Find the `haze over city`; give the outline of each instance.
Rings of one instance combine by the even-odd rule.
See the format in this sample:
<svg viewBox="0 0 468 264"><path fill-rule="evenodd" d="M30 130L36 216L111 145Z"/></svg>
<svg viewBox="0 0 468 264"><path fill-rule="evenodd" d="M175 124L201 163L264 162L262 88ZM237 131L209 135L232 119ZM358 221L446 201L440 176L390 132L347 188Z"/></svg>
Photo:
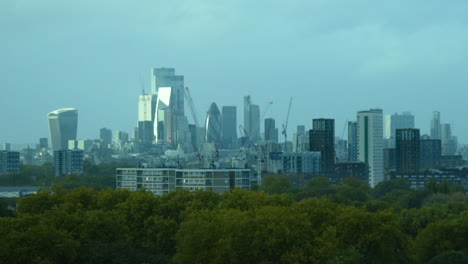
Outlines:
<svg viewBox="0 0 468 264"><path fill-rule="evenodd" d="M150 91L150 68L155 67L174 67L185 79L185 84L189 86L201 121L212 103L238 106L238 123L242 124L243 95L251 94L253 102L263 108L270 99L274 102L266 116L275 118L278 124L284 122L290 96L294 98L289 125L291 132L300 123L311 129L313 118L325 117L336 119L335 134L340 137L346 120L355 120L357 111L377 107L383 109L385 115L409 110L414 116L422 134L428 133L433 110L440 111L443 122L453 124L453 133L462 144L468 142L465 103L467 95L467 64L468 36L466 10L468 3L464 1L439 2L433 1L293 1L289 2L213 1L80 1L68 2L47 0L38 2L5 0L0 3L0 28L2 32L0 47L1 125L0 143L35 143L39 137L48 137L47 112L64 107L73 107L79 110L78 138L97 138L101 126L132 133L137 121L138 96L142 89Z"/></svg>

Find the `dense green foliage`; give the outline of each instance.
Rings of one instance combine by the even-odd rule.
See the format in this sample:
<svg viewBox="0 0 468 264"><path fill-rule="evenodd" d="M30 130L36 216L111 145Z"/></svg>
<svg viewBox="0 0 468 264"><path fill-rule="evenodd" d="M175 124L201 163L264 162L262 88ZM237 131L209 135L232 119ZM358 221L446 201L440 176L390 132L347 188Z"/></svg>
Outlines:
<svg viewBox="0 0 468 264"><path fill-rule="evenodd" d="M0 217L0 260L6 263L323 263L327 264L354 263L466 263L468 256L468 198L455 187L444 184L431 183L426 190L412 191L405 182L386 182L372 189L362 182L351 178L337 186L332 186L327 179L319 178L309 181L304 188L295 188L280 178L274 177L266 180L257 192L236 189L221 195L208 191L191 192L183 190L157 197L143 191L135 192L106 189L100 191L82 187L70 190L55 186L51 189L19 200L16 217Z"/></svg>
<svg viewBox="0 0 468 264"><path fill-rule="evenodd" d="M60 185L67 189L71 189L83 186L96 189L115 188L115 174L116 168L123 167L131 167L132 165L114 162L110 163L102 163L98 165L94 165L86 161L84 163L84 171L83 175L70 175L55 177L52 163L46 163L41 166L27 165L22 165L19 174L4 175L0 177L0 186L39 186Z"/></svg>

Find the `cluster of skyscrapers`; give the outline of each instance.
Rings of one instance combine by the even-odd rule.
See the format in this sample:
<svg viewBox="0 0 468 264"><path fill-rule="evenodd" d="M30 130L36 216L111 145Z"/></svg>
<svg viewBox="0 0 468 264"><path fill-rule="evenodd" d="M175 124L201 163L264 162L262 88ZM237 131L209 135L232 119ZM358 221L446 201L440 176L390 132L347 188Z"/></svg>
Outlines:
<svg viewBox="0 0 468 264"><path fill-rule="evenodd" d="M312 177L325 176L337 183L350 176L356 177L368 182L373 187L385 180L400 178L409 179L415 188L421 187L429 178L454 179L461 184L468 176L468 170L460 170L468 156L468 148L459 146L450 124L442 123L440 112L434 112L430 125L430 135L423 135L415 126L415 117L409 112L384 116L382 109L371 109L357 112L355 120L346 123L347 135L336 136L335 120L328 118L311 119L311 130L304 125L298 125L291 140L287 140L287 119L284 126L278 129L276 120L265 116L272 101L261 111L260 106L254 103L250 95L243 96L243 123L238 125L237 106L227 105L220 107L214 102L207 108L205 121L199 122L196 106L182 75L177 75L174 68L152 68L151 73L151 89L148 94L143 90L138 99L138 120L133 134L101 128L99 139L77 140L78 110L71 108L59 109L48 114L51 147L53 156L47 155L48 143L47 138L41 138L32 159L33 150L25 150L22 156L23 162L30 163L34 160L53 161L56 175L83 173L83 158L95 163L114 161L122 161L135 164L135 168L120 168L117 172L117 187L135 189L146 188L156 194L162 194L179 188L224 190L236 187L249 188L253 184L261 184L263 174L279 174L288 176L294 183L301 184ZM19 154L9 154L5 151L0 153L0 172L19 170L12 163L19 164ZM280 131L284 136L284 140L280 139ZM191 123L186 116L191 114ZM261 122L265 125L261 131Z"/></svg>

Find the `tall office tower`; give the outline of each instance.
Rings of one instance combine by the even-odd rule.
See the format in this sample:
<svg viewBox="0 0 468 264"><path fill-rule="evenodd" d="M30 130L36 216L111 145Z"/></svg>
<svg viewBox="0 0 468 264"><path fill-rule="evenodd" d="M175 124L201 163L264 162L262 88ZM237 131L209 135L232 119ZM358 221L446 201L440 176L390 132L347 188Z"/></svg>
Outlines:
<svg viewBox="0 0 468 264"><path fill-rule="evenodd" d="M154 138L154 121L155 117L154 117L156 106L156 95L145 94L143 90L143 93L139 96L138 113L138 125L137 129L136 138L139 142L149 144L153 142Z"/></svg>
<svg viewBox="0 0 468 264"><path fill-rule="evenodd" d="M400 115L396 113L392 115L387 115L386 118L386 136L385 134L386 139L390 140L390 146L386 146L389 147L393 148L395 147L395 143L396 129L405 129L409 128L410 129L414 128L414 116L412 115L408 112L402 112L404 113Z"/></svg>
<svg viewBox="0 0 468 264"><path fill-rule="evenodd" d="M112 131L109 129L105 128L101 128L100 131L100 140L101 140L103 145L107 148L112 142Z"/></svg>
<svg viewBox="0 0 468 264"><path fill-rule="evenodd" d="M456 137L452 136L451 128L451 124L441 124L440 129L441 140L442 148L442 155L455 155L457 151L457 141Z"/></svg>
<svg viewBox="0 0 468 264"><path fill-rule="evenodd" d="M222 147L226 149L232 149L236 148L237 144L237 107L235 106L223 106L222 109Z"/></svg>
<svg viewBox="0 0 468 264"><path fill-rule="evenodd" d="M441 126L440 119L440 112L436 111L433 112L433 117L431 121L430 134L431 138L434 139L441 139L441 135L440 126Z"/></svg>
<svg viewBox="0 0 468 264"><path fill-rule="evenodd" d="M210 143L220 144L221 143L222 133L222 119L221 114L216 104L216 103L213 102L208 110L205 125L206 132L205 137L205 142Z"/></svg>
<svg viewBox="0 0 468 264"><path fill-rule="evenodd" d="M276 128L275 124L275 120L272 118L267 118L264 120L265 134L265 141L269 142L273 142L278 143L278 128Z"/></svg>
<svg viewBox="0 0 468 264"><path fill-rule="evenodd" d="M159 96L159 88L164 87L171 87L173 90L173 110L176 116L184 116L184 100L185 96L184 83L184 76L180 75L175 75L175 68L153 68L151 72L151 94Z"/></svg>
<svg viewBox="0 0 468 264"><path fill-rule="evenodd" d="M168 144L173 146L182 145L185 150L190 146L190 133L187 119L185 115L184 106L185 91L184 86L184 76L179 75L175 75L175 68L153 68L151 72L151 83L153 99L156 103L155 107L154 122L154 136L157 143L161 143ZM161 130L159 134L157 130ZM165 103L162 106L161 102Z"/></svg>
<svg viewBox="0 0 468 264"><path fill-rule="evenodd" d="M83 163L83 150L60 150L58 151L54 151L54 172L55 176L58 176L72 174L81 174L84 172Z"/></svg>
<svg viewBox="0 0 468 264"><path fill-rule="evenodd" d="M39 141L39 147L42 149L47 149L48 147L48 138L40 138Z"/></svg>
<svg viewBox="0 0 468 264"><path fill-rule="evenodd" d="M251 103L251 99L250 95L244 97L244 128L248 135L246 136L250 137L253 142L255 142L259 140L260 136L260 110L259 106Z"/></svg>
<svg viewBox="0 0 468 264"><path fill-rule="evenodd" d="M358 160L358 149L357 136L358 132L357 127L357 122L355 121L351 121L349 122L348 123L348 162L357 162Z"/></svg>
<svg viewBox="0 0 468 264"><path fill-rule="evenodd" d="M19 173L20 171L20 152L5 150L1 151L0 152L0 174L8 174Z"/></svg>
<svg viewBox="0 0 468 264"><path fill-rule="evenodd" d="M422 136L420 142L421 152L420 150L421 156L421 160L420 165L421 169L423 169L436 168L440 166L441 156L442 153L441 148L441 140L439 139L432 139L428 136Z"/></svg>
<svg viewBox="0 0 468 264"><path fill-rule="evenodd" d="M357 112L357 130L358 160L367 164L369 168L369 183L372 188L384 180L383 148L383 117L381 109L369 109L371 110Z"/></svg>
<svg viewBox="0 0 468 264"><path fill-rule="evenodd" d="M306 136L305 127L304 125L299 125L298 124L296 133L293 134L293 152L302 152L307 151L310 149L309 148L308 136Z"/></svg>
<svg viewBox="0 0 468 264"><path fill-rule="evenodd" d="M322 161L321 163L322 173L330 177L334 177L335 167L335 158L336 160L334 140L335 139L334 124L334 119L313 119L313 128L310 132L310 151L317 151L321 152Z"/></svg>
<svg viewBox="0 0 468 264"><path fill-rule="evenodd" d="M421 156L420 137L420 129L396 129L396 147L395 151L396 161L396 170L399 172L414 172L419 171L420 167Z"/></svg>
<svg viewBox="0 0 468 264"><path fill-rule="evenodd" d="M71 108L64 108L52 112L48 114L49 127L52 146L53 151L62 150L68 149L68 140L76 140L77 133L78 113L77 109Z"/></svg>
<svg viewBox="0 0 468 264"><path fill-rule="evenodd" d="M154 124L154 132L156 140L156 143L172 143L173 137L175 133L173 128L174 124L172 106L173 99L172 96L172 88L168 87L162 87L158 89L158 94L156 108L156 118Z"/></svg>

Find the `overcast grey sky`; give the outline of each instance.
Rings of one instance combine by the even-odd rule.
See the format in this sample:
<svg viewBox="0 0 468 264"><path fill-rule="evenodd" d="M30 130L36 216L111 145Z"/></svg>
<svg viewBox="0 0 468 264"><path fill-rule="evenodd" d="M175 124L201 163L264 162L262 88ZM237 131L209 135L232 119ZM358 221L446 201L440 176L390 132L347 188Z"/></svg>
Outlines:
<svg viewBox="0 0 468 264"><path fill-rule="evenodd" d="M131 132L137 121L137 106L141 77L149 91L150 67L175 67L178 74L182 74L190 88L201 119L212 101L219 105L238 105L239 124L242 120L242 97L248 93L262 108L270 100L275 101L266 117L275 117L279 126L285 118L289 97L294 97L289 127L304 123L309 129L313 118L336 118L336 135L341 136L345 121L356 119L356 111L378 107L383 109L385 114L410 110L416 117L416 125L427 134L432 110L440 110L443 123L455 123L454 132L463 143L468 142L467 102L468 96L468 0L437 1L429 0L326 0L254 1L176 0L170 1L68 0L0 0L0 142L24 143L35 142L41 137L48 137L47 112L64 107L76 107L79 111L79 138L96 138L101 127Z"/></svg>

